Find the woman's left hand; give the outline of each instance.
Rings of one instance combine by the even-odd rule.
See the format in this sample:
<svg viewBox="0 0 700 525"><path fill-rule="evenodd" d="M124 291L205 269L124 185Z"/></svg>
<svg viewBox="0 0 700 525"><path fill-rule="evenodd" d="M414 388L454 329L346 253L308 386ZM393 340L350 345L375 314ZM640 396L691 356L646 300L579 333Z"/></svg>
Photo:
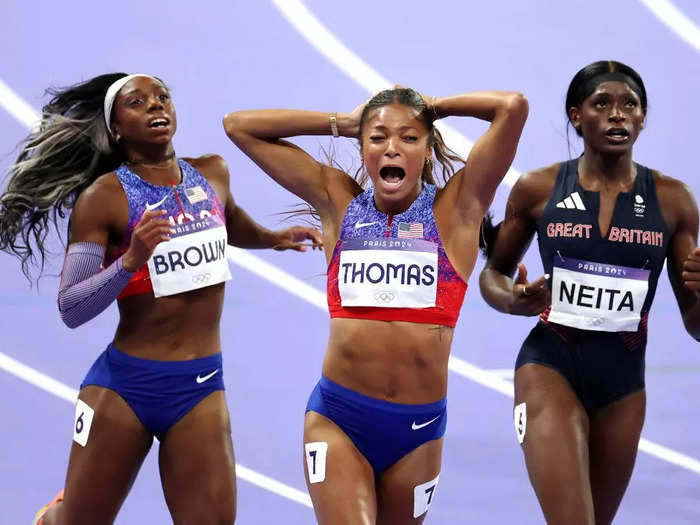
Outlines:
<svg viewBox="0 0 700 525"><path fill-rule="evenodd" d="M311 227L294 226L275 232L276 238L276 243L272 248L279 251L288 250L294 250L303 252L307 251L307 247L312 247L314 250L323 248L323 241L319 230ZM312 241L306 243L303 241Z"/></svg>

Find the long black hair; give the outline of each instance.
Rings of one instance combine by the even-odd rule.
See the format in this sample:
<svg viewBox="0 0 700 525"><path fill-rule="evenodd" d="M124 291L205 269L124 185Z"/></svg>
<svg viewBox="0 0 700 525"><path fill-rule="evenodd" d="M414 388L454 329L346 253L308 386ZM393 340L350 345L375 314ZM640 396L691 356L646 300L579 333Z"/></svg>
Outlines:
<svg viewBox="0 0 700 525"><path fill-rule="evenodd" d="M40 126L23 140L18 158L9 169L7 186L0 198L0 250L16 255L21 261L23 274L30 279L29 265L37 264L42 271L47 255L45 241L51 227L55 228L60 238L59 221L65 218L80 194L100 175L118 168L123 159L115 143L111 140L105 124L103 102L108 87L127 73L112 73L98 76L88 81L65 88L46 90L52 98L43 108Z"/></svg>

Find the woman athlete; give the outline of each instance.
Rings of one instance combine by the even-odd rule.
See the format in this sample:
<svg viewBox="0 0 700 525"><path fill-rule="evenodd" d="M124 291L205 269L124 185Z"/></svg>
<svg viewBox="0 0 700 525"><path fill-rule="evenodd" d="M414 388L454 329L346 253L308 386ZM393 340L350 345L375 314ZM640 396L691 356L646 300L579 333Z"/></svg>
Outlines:
<svg viewBox="0 0 700 525"><path fill-rule="evenodd" d="M497 310L516 315L540 315L540 320L524 342L515 365L515 424L530 478L548 524L611 524L632 473L645 412L644 362L648 315L664 261L688 334L700 340L700 252L697 248L698 214L694 197L683 183L633 162L633 146L645 123L648 98L641 78L632 68L615 61L599 61L586 66L575 75L568 89L565 108L570 123L584 142L584 153L578 158L524 174L510 192L505 219L495 232L491 226L484 229L490 259L479 280L484 299ZM518 264L536 232L545 275L529 284L525 267ZM518 265L517 279L511 279Z"/></svg>
<svg viewBox="0 0 700 525"><path fill-rule="evenodd" d="M304 451L307 483L319 524L421 524L432 501L439 476L446 415L447 366L453 331L476 258L480 222L513 158L528 111L527 101L518 93L489 91L428 100L412 89L395 89L383 91L348 114L287 110L239 111L224 117L225 130L233 142L277 182L307 202L320 217L328 265L328 301L331 318L330 337L321 377L308 402L304 428ZM343 171L319 162L282 138L303 135L331 135L358 138L364 174L372 181L368 189ZM492 122L488 130L475 144L464 167L455 173L449 161L459 159L447 150L433 122L446 116L469 116ZM436 187L433 172L434 161L442 163L444 176L453 174L443 187Z"/></svg>
<svg viewBox="0 0 700 525"><path fill-rule="evenodd" d="M32 259L45 256L43 241L50 225L71 208L68 243L58 297L59 310L65 323L73 329L97 315L117 298L120 319L113 339L81 384L64 494L36 515L35 524L103 524L112 523L156 435L160 441L159 462L165 499L175 523L234 523L236 508L235 465L224 390L219 325L226 281L230 276L225 251L226 243L242 247L304 250L302 240L322 241L317 230L295 227L272 233L254 222L234 201L229 189L229 172L220 156L176 159L172 138L176 130L176 115L167 86L153 76L116 73L102 76L58 92L44 109L40 128L29 136L18 160L11 168L9 183L0 200L0 248L20 256L25 274Z"/></svg>

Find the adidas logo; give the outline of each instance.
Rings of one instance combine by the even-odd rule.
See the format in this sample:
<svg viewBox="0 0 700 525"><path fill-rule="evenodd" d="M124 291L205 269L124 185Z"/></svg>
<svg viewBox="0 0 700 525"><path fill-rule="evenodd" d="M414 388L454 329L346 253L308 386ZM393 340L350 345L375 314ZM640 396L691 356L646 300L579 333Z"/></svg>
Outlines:
<svg viewBox="0 0 700 525"><path fill-rule="evenodd" d="M556 204L556 208L575 209L582 210L582 211L586 210L585 206L578 192L574 192L562 201Z"/></svg>

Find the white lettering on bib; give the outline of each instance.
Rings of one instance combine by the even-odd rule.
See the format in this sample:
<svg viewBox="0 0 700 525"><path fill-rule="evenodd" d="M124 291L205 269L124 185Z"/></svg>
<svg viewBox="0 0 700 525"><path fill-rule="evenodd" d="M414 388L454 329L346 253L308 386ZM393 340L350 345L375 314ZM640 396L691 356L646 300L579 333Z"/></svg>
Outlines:
<svg viewBox="0 0 700 525"><path fill-rule="evenodd" d="M380 239L352 239L343 241L338 273L338 283L342 306L422 308L435 306L438 280L437 247L435 243L421 239L378 238Z"/></svg>
<svg viewBox="0 0 700 525"><path fill-rule="evenodd" d="M548 320L552 322L580 329L611 332L624 331L637 331L641 316L641 310L647 295L650 270L572 259L556 260L553 267L552 288L552 307Z"/></svg>
<svg viewBox="0 0 700 525"><path fill-rule="evenodd" d="M157 245L152 256L147 263L155 297L168 296L217 284L231 279L226 253L227 237L226 228L218 216L212 215L173 226L175 233L171 234L171 240Z"/></svg>

